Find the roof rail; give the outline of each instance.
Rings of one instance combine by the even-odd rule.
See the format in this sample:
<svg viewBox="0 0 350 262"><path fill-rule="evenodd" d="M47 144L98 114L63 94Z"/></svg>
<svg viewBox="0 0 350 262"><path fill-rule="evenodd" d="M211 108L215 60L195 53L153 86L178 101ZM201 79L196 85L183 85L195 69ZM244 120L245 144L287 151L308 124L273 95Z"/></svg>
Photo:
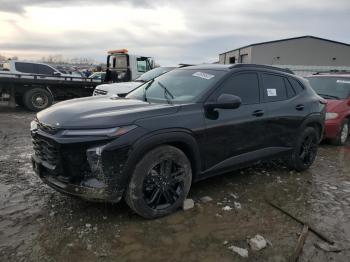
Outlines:
<svg viewBox="0 0 350 262"><path fill-rule="evenodd" d="M257 64L233 64L233 65L229 67L229 69L238 68L259 68L266 69L275 70L291 74L293 74L295 73L291 70L287 68L281 68L273 66Z"/></svg>
<svg viewBox="0 0 350 262"><path fill-rule="evenodd" d="M350 71L348 70L341 70L333 69L335 70L321 71L317 72L312 75L328 74L339 74L350 73Z"/></svg>
<svg viewBox="0 0 350 262"><path fill-rule="evenodd" d="M194 66L194 64L189 64L181 63L177 65L179 66L179 68L191 66Z"/></svg>

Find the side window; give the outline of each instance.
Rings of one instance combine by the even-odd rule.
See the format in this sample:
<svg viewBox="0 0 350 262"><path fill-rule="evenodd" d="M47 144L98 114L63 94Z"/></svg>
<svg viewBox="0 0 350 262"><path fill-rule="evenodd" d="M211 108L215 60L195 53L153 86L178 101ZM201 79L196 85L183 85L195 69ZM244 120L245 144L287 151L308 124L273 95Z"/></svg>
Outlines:
<svg viewBox="0 0 350 262"><path fill-rule="evenodd" d="M54 74L54 70L51 67L44 65L37 64L36 66L36 70L37 74L49 75L53 75Z"/></svg>
<svg viewBox="0 0 350 262"><path fill-rule="evenodd" d="M147 70L147 61L145 60L137 60L137 71L140 72L146 72Z"/></svg>
<svg viewBox="0 0 350 262"><path fill-rule="evenodd" d="M28 73L33 74L35 73L33 64L31 63L25 63L19 62L15 62L15 67L16 71L18 71L24 73Z"/></svg>
<svg viewBox="0 0 350 262"><path fill-rule="evenodd" d="M291 85L287 79L286 78L284 79L287 92L287 97L290 98L295 96L296 94L296 93Z"/></svg>
<svg viewBox="0 0 350 262"><path fill-rule="evenodd" d="M253 73L244 73L235 75L230 78L224 82L220 90L220 94L227 93L225 94L230 94L238 96L242 99L242 104L252 104L259 103L259 85L258 78L257 74Z"/></svg>
<svg viewBox="0 0 350 262"><path fill-rule="evenodd" d="M263 73L262 76L263 83L264 89L263 87L264 93L264 101L269 102L285 100L287 99L287 94L285 85L283 77L277 75L267 74Z"/></svg>
<svg viewBox="0 0 350 262"><path fill-rule="evenodd" d="M294 89L297 94L298 94L304 90L304 87L296 80L292 78L289 78L289 80Z"/></svg>

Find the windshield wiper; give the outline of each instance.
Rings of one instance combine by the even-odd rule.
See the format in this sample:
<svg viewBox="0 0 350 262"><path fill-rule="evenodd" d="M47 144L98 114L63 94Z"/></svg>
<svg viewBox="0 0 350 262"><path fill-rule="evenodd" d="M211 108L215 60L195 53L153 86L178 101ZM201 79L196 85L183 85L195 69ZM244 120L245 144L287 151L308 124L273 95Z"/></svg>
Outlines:
<svg viewBox="0 0 350 262"><path fill-rule="evenodd" d="M166 86L159 81L158 82L159 86L164 89L164 96L168 103L168 104L172 104L174 103L170 100L173 99L174 99L174 97L170 91L166 88ZM171 99L168 98L170 97Z"/></svg>
<svg viewBox="0 0 350 262"><path fill-rule="evenodd" d="M327 94L319 94L321 93L317 94L325 98L329 97L327 98L333 98L339 100L340 98L336 96Z"/></svg>
<svg viewBox="0 0 350 262"><path fill-rule="evenodd" d="M146 101L147 103L147 95L146 94L147 90L154 81L154 78L153 81L152 79L144 89L143 96L143 101Z"/></svg>

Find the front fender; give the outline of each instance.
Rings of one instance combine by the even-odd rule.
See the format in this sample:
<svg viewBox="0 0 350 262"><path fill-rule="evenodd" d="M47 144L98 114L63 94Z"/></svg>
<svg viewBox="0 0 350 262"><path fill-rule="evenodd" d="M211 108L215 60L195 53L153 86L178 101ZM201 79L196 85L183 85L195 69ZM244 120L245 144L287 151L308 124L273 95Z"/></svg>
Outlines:
<svg viewBox="0 0 350 262"><path fill-rule="evenodd" d="M128 159L126 163L126 168L125 172L127 173L129 178L130 178L137 162L149 151L154 148L158 146L166 144L175 146L182 150L186 154L190 161L192 165L193 181L195 181L201 169L201 161L200 152L198 144L191 131L184 129L166 129L164 130L158 130L143 136L133 143L129 151L129 155Z"/></svg>

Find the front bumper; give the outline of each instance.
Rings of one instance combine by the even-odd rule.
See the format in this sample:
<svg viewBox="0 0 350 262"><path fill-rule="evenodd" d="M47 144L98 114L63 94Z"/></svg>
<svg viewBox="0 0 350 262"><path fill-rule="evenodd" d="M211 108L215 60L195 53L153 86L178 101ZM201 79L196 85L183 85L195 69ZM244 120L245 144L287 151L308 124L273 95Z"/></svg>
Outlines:
<svg viewBox="0 0 350 262"><path fill-rule="evenodd" d="M104 142L102 146L98 146L84 143L80 144L58 144L55 140L32 133L35 154L32 157L32 163L34 171L41 179L45 183L59 192L79 197L91 201L118 202L122 198L126 184L126 177L123 171L127 156L128 148L121 148L104 152L103 150L108 143Z"/></svg>
<svg viewBox="0 0 350 262"><path fill-rule="evenodd" d="M119 191L111 192L107 190L105 186L101 186L93 187L84 186L82 185L72 184L64 180L60 180L59 177L51 175L45 166L34 156L32 156L32 162L33 168L35 172L41 179L44 183L48 185L52 188L61 193L74 196L91 201L104 202L119 202L123 195L123 190Z"/></svg>

